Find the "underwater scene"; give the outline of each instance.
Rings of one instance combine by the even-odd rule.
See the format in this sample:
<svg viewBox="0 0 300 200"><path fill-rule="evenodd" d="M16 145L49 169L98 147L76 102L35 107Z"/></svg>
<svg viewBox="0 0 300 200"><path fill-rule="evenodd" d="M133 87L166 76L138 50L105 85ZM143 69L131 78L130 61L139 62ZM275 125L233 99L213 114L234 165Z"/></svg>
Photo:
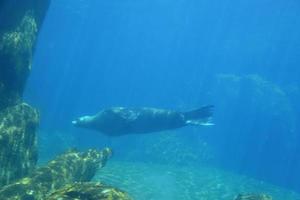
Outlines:
<svg viewBox="0 0 300 200"><path fill-rule="evenodd" d="M296 0L255 0L249 1L227 0L108 0L0 0L0 200L300 200L300 14L300 2Z"/></svg>

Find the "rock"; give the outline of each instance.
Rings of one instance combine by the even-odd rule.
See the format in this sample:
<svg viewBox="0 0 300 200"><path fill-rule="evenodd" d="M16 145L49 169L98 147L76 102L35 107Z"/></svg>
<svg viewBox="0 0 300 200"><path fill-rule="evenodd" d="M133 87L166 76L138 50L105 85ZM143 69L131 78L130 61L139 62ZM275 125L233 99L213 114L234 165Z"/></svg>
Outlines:
<svg viewBox="0 0 300 200"><path fill-rule="evenodd" d="M273 163L281 163L276 166L278 172L283 170L286 156L291 150L290 149L294 136L293 132L296 126L295 114L288 95L284 89L278 85L265 79L258 75L249 75L241 76L229 74L221 74L216 77L212 86L208 90L211 99L218 99L216 106L219 112L214 117L214 122L219 125L214 127L216 131L223 132L226 138L216 141L219 153L218 157L228 163L228 157L234 157L237 164L241 162L246 166L249 166L249 170L266 168L264 172L262 169L263 176L270 172L271 177L274 172L270 171L270 168L274 169Z"/></svg>
<svg viewBox="0 0 300 200"><path fill-rule="evenodd" d="M16 6L16 2L8 0L0 0L0 16L1 20L0 27L0 97L0 110L10 106L15 105L21 102L21 98L25 84L27 78L31 69L32 56L38 32L50 2L50 0L25 0L18 2L18 6Z"/></svg>
<svg viewBox="0 0 300 200"><path fill-rule="evenodd" d="M107 159L112 155L112 151L108 148L101 151L93 150L89 150L85 152L79 152L75 150L72 150L62 155L51 161L45 166L37 169L28 177L22 179L12 184L3 187L0 191L0 199L13 200L44 200L52 192L59 189L67 184L71 184L75 182L83 182L90 181L93 177L98 169L102 167L106 164Z"/></svg>
<svg viewBox="0 0 300 200"><path fill-rule="evenodd" d="M33 170L37 160L37 156L36 137L35 132L39 119L37 111L21 101L22 96L25 83L31 69L32 56L38 33L51 0L23 0L18 2L9 0L0 0L0 17L1 21L0 26L0 187L26 175Z"/></svg>
<svg viewBox="0 0 300 200"><path fill-rule="evenodd" d="M240 194L234 199L237 200L272 200L272 197L268 195L264 194Z"/></svg>
<svg viewBox="0 0 300 200"><path fill-rule="evenodd" d="M76 183L68 185L67 185L51 194L46 200L76 200L74 199L81 200L130 200L131 198L124 192L118 189L98 183Z"/></svg>
<svg viewBox="0 0 300 200"><path fill-rule="evenodd" d="M39 120L39 116L37 111L28 105L24 103L18 105L4 109L5 110L0 111L0 185L8 184L15 180L27 175L32 171L37 161L37 150L36 137L35 132L38 125Z"/></svg>

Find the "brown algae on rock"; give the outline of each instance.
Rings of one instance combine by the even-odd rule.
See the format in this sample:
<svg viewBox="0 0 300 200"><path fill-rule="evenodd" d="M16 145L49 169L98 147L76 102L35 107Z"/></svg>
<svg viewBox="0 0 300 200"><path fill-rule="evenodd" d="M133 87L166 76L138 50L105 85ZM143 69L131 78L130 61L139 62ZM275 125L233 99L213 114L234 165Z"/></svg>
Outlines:
<svg viewBox="0 0 300 200"><path fill-rule="evenodd" d="M1 12L0 35L0 110L10 106L16 105L22 101L21 99L24 87L31 68L32 59L38 33L48 8L50 4L50 0L26 0L18 1L18 5L16 7L15 2L8 0L1 0L0 3Z"/></svg>
<svg viewBox="0 0 300 200"><path fill-rule="evenodd" d="M1 84L0 91L0 96L3 97L0 101L1 107L8 105L13 105L19 101L23 92L24 86L27 78L31 69L31 66L33 51L38 31L36 21L32 13L33 12L28 11L25 15L20 23L14 30L8 31L0 35L0 64L2 69L0 71L1 72L0 79Z"/></svg>
<svg viewBox="0 0 300 200"><path fill-rule="evenodd" d="M52 192L59 189L67 184L71 184L75 182L81 182L90 181L93 177L98 169L104 166L108 158L112 155L112 151L108 148L101 151L93 150L89 150L85 152L79 152L75 150L70 151L64 154L59 156L55 159L49 162L46 166L38 168L27 177L20 180L12 184L3 187L0 191L0 199L15 200L21 200L25 199L36 200L43 200Z"/></svg>
<svg viewBox="0 0 300 200"><path fill-rule="evenodd" d="M8 184L15 180L23 177L29 174L34 168L36 164L37 160L37 147L36 136L35 132L39 122L39 116L38 112L27 104L23 103L18 105L4 109L5 110L0 111L0 185Z"/></svg>

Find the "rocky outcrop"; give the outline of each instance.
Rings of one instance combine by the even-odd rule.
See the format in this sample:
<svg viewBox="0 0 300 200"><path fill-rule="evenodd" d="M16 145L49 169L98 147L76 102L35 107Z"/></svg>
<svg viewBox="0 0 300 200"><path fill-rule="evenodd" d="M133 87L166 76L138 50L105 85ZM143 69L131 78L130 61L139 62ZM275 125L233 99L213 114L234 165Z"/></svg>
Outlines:
<svg viewBox="0 0 300 200"><path fill-rule="evenodd" d="M39 168L34 171L30 176L22 179L10 185L3 187L0 191L0 199L13 200L23 200L27 199L34 200L44 200L50 193L54 192L59 189L68 184L72 184L75 182L83 182L90 181L93 177L98 169L102 167L106 164L107 159L112 155L112 151L108 148L101 151L93 150L89 150L85 152L79 152L75 150L70 151L58 157L54 160L50 162L44 167ZM81 189L85 191L85 187ZM76 188L80 190L77 186Z"/></svg>
<svg viewBox="0 0 300 200"><path fill-rule="evenodd" d="M1 21L0 26L0 187L26 175L33 170L37 160L36 136L35 132L39 119L39 115L35 109L26 104L22 103L22 96L25 83L31 69L32 57L38 33L50 2L50 0L24 0L20 1L0 0L0 17Z"/></svg>
<svg viewBox="0 0 300 200"><path fill-rule="evenodd" d="M0 16L1 20L0 27L0 109L20 103L25 83L31 69L32 56L38 32L44 18L47 9L50 3L50 0L25 0L16 2L8 0L0 0Z"/></svg>
<svg viewBox="0 0 300 200"><path fill-rule="evenodd" d="M28 105L24 103L4 109L0 113L0 185L8 184L17 179L21 178L26 175L32 171L37 161L37 153L36 136L35 132L39 121L39 116L37 111Z"/></svg>
<svg viewBox="0 0 300 200"><path fill-rule="evenodd" d="M76 199L85 200L83 199L90 200L131 200L131 198L124 192L118 189L98 183L73 183L75 184L68 185L50 195L46 200L55 200L59 199L64 200L72 200Z"/></svg>

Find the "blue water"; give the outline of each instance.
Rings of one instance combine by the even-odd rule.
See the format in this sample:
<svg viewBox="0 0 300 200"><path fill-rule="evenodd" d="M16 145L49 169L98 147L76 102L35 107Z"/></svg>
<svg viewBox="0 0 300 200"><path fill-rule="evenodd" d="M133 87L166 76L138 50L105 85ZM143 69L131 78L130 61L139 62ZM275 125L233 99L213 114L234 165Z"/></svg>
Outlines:
<svg viewBox="0 0 300 200"><path fill-rule="evenodd" d="M177 154L187 151L186 146L197 158L182 156L182 160L171 161L179 165L189 164L196 167L204 162L219 168L250 176L277 185L300 192L300 105L300 39L300 3L296 0L254 0L250 1L226 0L221 1L211 0L150 0L117 0L113 1L84 0L53 0L39 37L35 53L32 72L28 82L25 96L27 101L40 109L41 115L40 133L45 150L40 154L46 157L64 150L65 146L75 146L79 148L100 148L104 146L113 146L115 153L115 159L126 159L132 161L166 163ZM95 113L104 108L115 106L142 107L142 106L163 108L183 111L193 109L206 104L215 104L214 127L188 127L165 133L169 139L160 150L166 149L164 156L158 156L159 152L151 153L152 145L163 138L164 134L153 134L146 136L126 136L119 138L110 138L95 132L73 128L70 122L78 116Z"/></svg>

